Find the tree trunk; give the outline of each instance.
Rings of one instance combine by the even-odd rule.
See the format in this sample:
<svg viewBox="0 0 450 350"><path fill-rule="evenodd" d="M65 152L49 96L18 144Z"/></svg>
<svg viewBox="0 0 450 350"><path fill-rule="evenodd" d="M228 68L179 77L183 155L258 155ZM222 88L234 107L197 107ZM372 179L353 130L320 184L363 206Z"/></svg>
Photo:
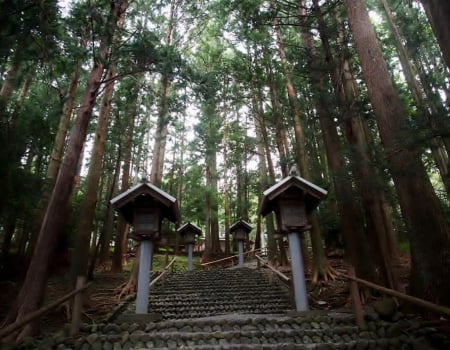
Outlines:
<svg viewBox="0 0 450 350"><path fill-rule="evenodd" d="M395 185L401 208L409 233L412 257L412 271L411 286L415 295L448 305L450 301L450 285L446 282L450 279L449 223L431 184L420 158L419 150L409 147L404 147L410 137L406 130L408 126L406 116L392 82L386 63L383 58L381 48L371 24L368 12L362 0L345 0L350 25L359 57L369 96L377 121L380 136L385 148L386 155Z"/></svg>
<svg viewBox="0 0 450 350"><path fill-rule="evenodd" d="M65 96L65 100L63 108L63 112L60 119L56 136L52 151L50 162L47 172L47 178L50 183L51 188L52 187L58 173L63 155L63 152L70 121L76 96L81 70L81 66L76 66L71 78L69 88ZM87 44L83 43L84 47Z"/></svg>
<svg viewBox="0 0 450 350"><path fill-rule="evenodd" d="M160 98L158 112L157 126L155 131L153 152L151 173L149 181L159 187L162 179L163 173L165 154L166 144L168 132L169 114L169 97L170 99L172 81L167 72L162 72L160 84ZM168 46L172 45L172 39L175 28L175 20L177 16L178 7L179 3L175 1L171 1L170 12L168 23L168 27L165 38L165 44Z"/></svg>
<svg viewBox="0 0 450 350"><path fill-rule="evenodd" d="M214 254L221 252L219 237L218 207L217 188L218 190L217 167L216 151L211 150L206 158L207 174L206 184L208 189L208 194L210 206L209 207L210 214L209 215L210 236L211 244L211 252Z"/></svg>
<svg viewBox="0 0 450 350"><path fill-rule="evenodd" d="M312 81L313 91L315 95L315 104L322 132L322 136L326 151L327 159L334 185L342 229L342 234L346 250L347 259L356 269L359 276L363 276L367 279L373 279L373 269L370 260L367 259L368 253L368 247L365 239L364 222L359 202L354 194L352 184L343 154L341 145L335 123L332 119L333 114L330 108L330 101L327 101L327 92L325 88L325 74L320 70L320 66L325 66L321 61L314 48L311 35L307 30L303 30L302 35L303 44L309 55L309 60L308 65ZM303 19L306 15L304 6L299 6L300 24L305 25Z"/></svg>
<svg viewBox="0 0 450 350"><path fill-rule="evenodd" d="M231 216L230 197L230 189L227 168L224 172L223 180L224 186L223 192L224 202L224 215L225 243L224 252L226 255L230 255L230 228L231 224L230 220ZM228 148L227 144L228 138L228 129L227 124L225 124L223 137L225 145L226 145L223 150L224 163L229 165L228 152Z"/></svg>
<svg viewBox="0 0 450 350"><path fill-rule="evenodd" d="M261 88L255 85L254 83L252 103L256 112L253 117L254 119L257 142L257 147L259 159L259 169L261 188L261 193L272 185L275 180L275 172L272 159L267 128L265 122L264 112L261 104L262 102L262 97ZM282 244L280 246L276 236L276 232L274 214L270 213L265 218L266 233L267 237L268 259L271 264L287 265L288 261L286 250ZM304 256L305 267L309 264L306 256Z"/></svg>
<svg viewBox="0 0 450 350"><path fill-rule="evenodd" d="M63 164L57 178L41 228L33 256L24 281L16 302L9 312L8 322L18 321L31 312L35 311L43 304L50 260L55 248L58 234L63 226L66 212L85 137L104 71L104 64L107 60L113 33L117 23L117 19L125 12L128 5L127 1L117 0L111 3L111 10L110 19L106 24L108 29L101 41L100 48L92 69L89 75L81 106L74 124L71 130L69 141ZM37 330L37 322L32 322L23 328L16 338L18 342Z"/></svg>
<svg viewBox="0 0 450 350"><path fill-rule="evenodd" d="M114 209L110 202L110 200L116 196L118 191L118 187L120 174L120 165L121 161L120 150L120 144L118 151L114 173L109 175L110 185L108 186L107 207L105 217L103 223L103 227L100 239L100 246L99 261L101 265L108 262L110 258L110 242L112 237L114 224Z"/></svg>
<svg viewBox="0 0 450 350"><path fill-rule="evenodd" d="M276 136L275 136L278 153L279 154L282 177L288 176L289 164L290 162L288 154L288 144L287 139L286 132L283 121L283 116L281 110L281 104L279 100L277 89L274 83L271 78L268 82L273 116L275 131ZM273 182L275 178L273 175Z"/></svg>
<svg viewBox="0 0 450 350"><path fill-rule="evenodd" d="M450 68L450 4L448 1L438 0L421 0L422 3L438 42L444 57L444 59L448 67Z"/></svg>
<svg viewBox="0 0 450 350"><path fill-rule="evenodd" d="M386 0L381 0L384 9L386 14L387 21L390 27L394 37L396 46L399 56L405 78L409 88L418 108L420 114L429 121L429 126L432 131L436 128L436 123L433 119L433 115L430 114L423 98L422 90L419 83L415 77L416 75L414 71L407 51L403 43L404 41L401 34L394 21L392 12ZM447 193L450 197L450 176L448 166L448 157L445 153L445 150L437 138L431 136L430 141L430 148L432 152L432 156L439 171L443 183ZM437 116L435 109L431 103L429 107L435 116Z"/></svg>
<svg viewBox="0 0 450 350"><path fill-rule="evenodd" d="M131 165L133 141L133 137L135 125L135 120L137 112L138 95L137 91L133 95L133 109L130 113L129 118L129 123L126 129L125 135L123 156L122 177L120 192L123 192L129 189L130 185L130 179ZM111 270L113 272L122 272L124 255L125 251L124 242L126 242L128 229L128 225L122 216L119 216L115 238L114 249ZM137 82L133 88L137 90Z"/></svg>
<svg viewBox="0 0 450 350"><path fill-rule="evenodd" d="M114 78L116 71L113 64L109 69L107 77L108 82L105 88L95 134L94 144L92 150L86 182L86 187L84 197L81 206L79 218L75 232L75 244L72 256L71 265L71 287L75 286L76 282L78 276L86 276L88 266L91 236L97 204L97 198L99 190L99 182L101 178L102 172L103 159L105 150L105 144L110 116L111 110L111 103L114 91Z"/></svg>
<svg viewBox="0 0 450 350"><path fill-rule="evenodd" d="M303 177L311 182L312 178L308 166L308 162L305 148L306 144L301 118L298 106L296 92L291 80L291 74L288 68L288 62L286 56L281 29L276 16L273 20L276 33L277 45L278 50L283 67L286 81L286 85L291 115L294 127L295 139L295 146L296 162L302 177ZM314 264L313 269L313 283L317 282L319 278L327 279L334 276L334 272L326 257L320 228L316 213L312 212L309 216L309 221L311 225L310 235L312 244Z"/></svg>
<svg viewBox="0 0 450 350"><path fill-rule="evenodd" d="M11 96L11 95L14 90L16 83L17 76L22 62L22 52L19 47L16 51L9 68L0 90L0 103L5 106Z"/></svg>
<svg viewBox="0 0 450 350"><path fill-rule="evenodd" d="M342 121L344 133L351 148L350 157L356 184L359 190L363 205L366 224L366 232L370 249L371 260L375 268L365 270L369 274L365 277L370 279L375 277L377 282L395 289L399 289L398 280L393 269L393 257L397 254L394 247L393 232L392 226L385 203L382 184L379 176L373 166L369 150L370 146L366 133L367 127L356 109L355 99L357 87L354 83L354 78L350 70L348 61L344 54L341 63L336 62L332 52L328 34L330 31L326 25L317 1L313 0L314 11L318 19L319 32L325 52L326 62L324 66L328 67L336 96L343 113ZM339 43L345 48L346 44L339 32ZM358 265L354 265L359 273ZM378 276L373 275L377 270Z"/></svg>
<svg viewBox="0 0 450 350"><path fill-rule="evenodd" d="M268 178L269 170L267 166L265 154L266 155L269 148L267 140L263 135L264 135L263 129L265 129L264 120L263 115L254 113L255 131L256 135L259 164L260 190L261 193L269 187L274 182ZM271 213L265 217L265 222L267 239L268 259L271 264L276 265L278 254L278 249L275 238L275 231L274 218L272 213Z"/></svg>
<svg viewBox="0 0 450 350"><path fill-rule="evenodd" d="M161 97L156 130L155 131L151 173L150 178L150 182L157 186L160 186L163 174L166 141L167 141L169 117L168 102L170 91L171 82L165 74L161 79Z"/></svg>

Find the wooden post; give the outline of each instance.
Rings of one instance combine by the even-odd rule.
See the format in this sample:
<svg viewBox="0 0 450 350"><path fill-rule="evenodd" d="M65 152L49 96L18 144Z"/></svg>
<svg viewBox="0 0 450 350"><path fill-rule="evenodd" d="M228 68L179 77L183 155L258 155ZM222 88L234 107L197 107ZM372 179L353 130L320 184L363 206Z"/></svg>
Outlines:
<svg viewBox="0 0 450 350"><path fill-rule="evenodd" d="M78 334L81 324L81 316L83 304L83 299L84 293L80 292L80 293L76 294L74 298L73 307L72 319L70 331L70 335L73 336L77 334ZM86 280L86 276L79 276L77 277L76 288L77 290L82 288L85 284Z"/></svg>
<svg viewBox="0 0 450 350"><path fill-rule="evenodd" d="M87 283L82 289L77 289L54 301L43 307L38 310L24 316L24 318L16 322L5 327L0 330L0 339L2 339L25 325L48 312L61 304L71 298L78 293L87 288L93 283L91 282Z"/></svg>
<svg viewBox="0 0 450 350"><path fill-rule="evenodd" d="M362 327L365 326L364 315L363 309L357 283L354 279L350 279L350 292L352 300L355 315L356 323L358 327ZM350 276L354 278L355 278L355 270L353 265L349 265L348 269L349 275Z"/></svg>

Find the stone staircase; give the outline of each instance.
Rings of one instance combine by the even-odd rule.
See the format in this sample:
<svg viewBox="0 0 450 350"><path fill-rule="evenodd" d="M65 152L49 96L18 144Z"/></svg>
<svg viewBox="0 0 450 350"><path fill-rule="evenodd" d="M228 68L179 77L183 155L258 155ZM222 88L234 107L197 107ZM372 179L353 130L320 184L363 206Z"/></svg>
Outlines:
<svg viewBox="0 0 450 350"><path fill-rule="evenodd" d="M171 319L180 319L204 317L235 313L244 314L274 314L283 313L292 309L292 305L289 290L277 279L270 279L266 272L246 268L224 269L209 271L194 271L170 274L166 279L150 290L150 312L160 314L164 320Z"/></svg>
<svg viewBox="0 0 450 350"><path fill-rule="evenodd" d="M228 270L200 271L169 274L165 280L160 280L150 291L150 315L143 317L134 314L134 303L122 308L121 313L107 323L82 326L80 337L68 338L63 331L38 343L24 344L24 349L97 350L193 349L229 350L294 349L322 350L341 349L399 349L403 350L450 349L449 343L440 343L438 347L431 347L428 335L433 334L433 329L410 331L414 328L408 320L392 323L381 321L375 314L367 315L367 325L362 329L355 326L354 318L351 312L329 312L323 311L297 312L292 309L290 294L286 287L276 279L271 279L264 270L253 270L246 268Z"/></svg>

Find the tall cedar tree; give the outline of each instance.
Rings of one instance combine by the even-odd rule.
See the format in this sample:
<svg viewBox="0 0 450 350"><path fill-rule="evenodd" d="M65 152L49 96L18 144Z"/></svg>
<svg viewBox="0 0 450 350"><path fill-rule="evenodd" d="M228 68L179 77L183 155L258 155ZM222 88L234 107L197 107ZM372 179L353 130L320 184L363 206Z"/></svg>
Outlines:
<svg viewBox="0 0 450 350"><path fill-rule="evenodd" d="M421 0L431 25L443 54L446 64L450 69L450 2L441 0Z"/></svg>
<svg viewBox="0 0 450 350"><path fill-rule="evenodd" d="M66 153L51 196L47 210L42 223L37 243L23 284L17 299L11 308L7 317L7 324L20 320L28 314L38 309L43 304L49 269L49 263L54 252L58 234L63 226L74 181L88 126L96 100L99 88L102 83L102 79L112 40L118 21L126 10L129 2L125 0L116 0L111 2L111 7L108 19L105 23L105 31L100 43L98 53L95 57L93 66L88 78L86 88L82 99L82 103L71 131ZM38 323L36 321L27 324L19 333L16 338L17 343L37 330Z"/></svg>
<svg viewBox="0 0 450 350"><path fill-rule="evenodd" d="M420 158L419 150L409 147L405 147L411 137L408 127L407 117L394 86L367 11L363 0L345 0L351 30L359 57L370 100L375 114L379 131L395 186L402 212L408 231L411 245L412 265L411 285L412 291L417 296L448 305L450 305L450 285L448 281L450 277L450 225L442 207L436 195Z"/></svg>

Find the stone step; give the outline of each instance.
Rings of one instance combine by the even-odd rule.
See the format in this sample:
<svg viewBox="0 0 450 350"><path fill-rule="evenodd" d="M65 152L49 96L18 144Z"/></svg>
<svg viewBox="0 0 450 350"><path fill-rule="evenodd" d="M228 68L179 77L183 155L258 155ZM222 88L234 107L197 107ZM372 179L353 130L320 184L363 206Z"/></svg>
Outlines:
<svg viewBox="0 0 450 350"><path fill-rule="evenodd" d="M347 314L334 314L291 316L236 315L182 321L178 320L148 323L130 323L97 325L85 328L83 336L76 339L69 339L51 344L47 348L60 350L123 349L133 350L156 349L310 349L404 349L430 349L417 347L419 341L402 333L408 325L393 324L381 321L375 322L368 322L366 329L359 329L354 325L352 316Z"/></svg>
<svg viewBox="0 0 450 350"><path fill-rule="evenodd" d="M216 299L212 296L205 297L201 295L195 295L195 296L179 300L168 297L157 296L150 296L150 303L153 305L160 305L164 304L183 307L184 305L199 304L208 305L212 305L223 304L224 302L237 305L254 304L259 304L266 303L272 301L276 303L289 303L287 298L278 294L266 294L268 295L256 296L252 295L251 297L243 298L245 297L222 296L218 296Z"/></svg>
<svg viewBox="0 0 450 350"><path fill-rule="evenodd" d="M288 294L287 289L276 285L270 285L252 286L242 285L238 287L224 289L217 286L204 286L200 284L195 285L197 286L181 286L177 288L170 288L166 286L163 288L160 287L156 288L151 288L150 291L154 292L158 295L166 295L171 296L174 298L182 298L188 296L192 294L201 294L206 296L210 295L210 292L218 292L219 295L236 295L237 291L241 292L240 296L254 296L256 291L260 294L273 294L275 293Z"/></svg>
<svg viewBox="0 0 450 350"><path fill-rule="evenodd" d="M137 350L146 350L150 349L157 350L172 350L176 349L193 350L283 350L281 349L290 350L348 350L355 349L398 350L415 350L415 346L411 342L407 341L400 344L395 341L390 341L387 339L380 339L378 340L364 340L352 341L345 343L330 343L308 344L302 344L285 342L270 344L264 344L260 343L254 344L222 344L216 345L207 344L203 345L187 345L164 347L152 347L134 348ZM417 348L419 350L423 350L425 349Z"/></svg>
<svg viewBox="0 0 450 350"><path fill-rule="evenodd" d="M265 271L257 271L247 268L240 268L231 270L195 271L184 273L171 273L150 289L149 311L161 315L162 319L181 319L220 315L230 313L279 314L293 309L290 293L286 286L276 279L271 280ZM132 312L134 307L131 305L127 308L127 312Z"/></svg>
<svg viewBox="0 0 450 350"><path fill-rule="evenodd" d="M281 287L276 283L270 284L266 281L261 279L253 282L244 281L240 281L212 282L208 284L203 281L192 281L188 283L179 281L176 281L176 283L172 283L162 282L160 286L155 287L152 289L160 289L169 291L181 289L182 290L198 290L198 286L202 286L202 288L207 289L219 289L224 291L230 290L250 288L256 288L269 289L272 287Z"/></svg>

